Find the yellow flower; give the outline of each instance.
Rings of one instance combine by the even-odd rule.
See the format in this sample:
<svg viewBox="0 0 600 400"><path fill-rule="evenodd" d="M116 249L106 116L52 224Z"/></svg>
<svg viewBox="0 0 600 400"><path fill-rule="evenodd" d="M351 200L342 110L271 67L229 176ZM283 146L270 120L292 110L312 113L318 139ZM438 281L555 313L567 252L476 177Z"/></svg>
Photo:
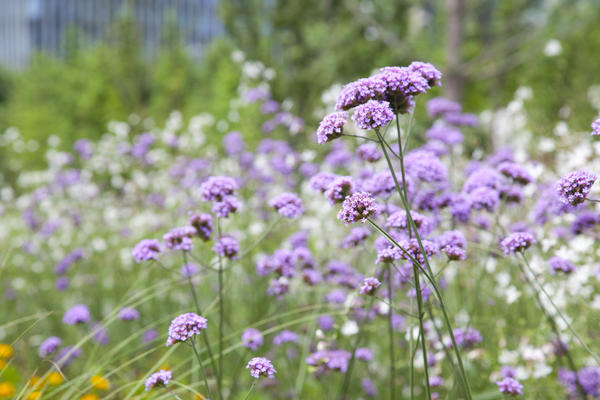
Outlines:
<svg viewBox="0 0 600 400"><path fill-rule="evenodd" d="M43 384L43 383L40 377L36 376L34 376L29 379L29 385L33 387L42 386Z"/></svg>
<svg viewBox="0 0 600 400"><path fill-rule="evenodd" d="M90 379L91 384L96 388L100 390L107 390L110 388L110 384L108 380L107 379L103 377L98 375L93 375Z"/></svg>
<svg viewBox="0 0 600 400"><path fill-rule="evenodd" d="M0 358L8 359L9 358L13 355L14 351L12 347L8 344L0 343Z"/></svg>
<svg viewBox="0 0 600 400"><path fill-rule="evenodd" d="M5 368L7 364L6 361L5 361L1 359L0 360L0 370L4 369Z"/></svg>
<svg viewBox="0 0 600 400"><path fill-rule="evenodd" d="M64 380L62 376L59 372L53 372L48 375L47 380L48 384L54 386L61 384Z"/></svg>
<svg viewBox="0 0 600 400"><path fill-rule="evenodd" d="M169 371L171 369L169 365L167 364L162 365L159 369L166 370L164 371Z"/></svg>
<svg viewBox="0 0 600 400"><path fill-rule="evenodd" d="M80 400L99 400L99 397L95 394L86 394L82 396L81 395Z"/></svg>
<svg viewBox="0 0 600 400"><path fill-rule="evenodd" d="M13 384L9 382L2 382L4 383L0 383L0 398L8 398L12 396L15 392L15 389Z"/></svg>
<svg viewBox="0 0 600 400"><path fill-rule="evenodd" d="M203 395L199 394L195 394L194 396L194 400L206 400L206 399Z"/></svg>
<svg viewBox="0 0 600 400"><path fill-rule="evenodd" d="M40 399L42 394L41 391L34 391L29 394L26 399L29 400L36 400Z"/></svg>

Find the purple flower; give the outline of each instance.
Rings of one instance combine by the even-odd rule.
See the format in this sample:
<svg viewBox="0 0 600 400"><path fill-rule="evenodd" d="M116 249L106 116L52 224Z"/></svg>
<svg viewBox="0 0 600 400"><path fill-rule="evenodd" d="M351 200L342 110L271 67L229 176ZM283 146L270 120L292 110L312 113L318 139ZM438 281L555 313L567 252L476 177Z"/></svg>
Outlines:
<svg viewBox="0 0 600 400"><path fill-rule="evenodd" d="M60 276L62 277L58 277L55 282L55 286L56 290L60 292L66 290L68 287L70 282L69 278L65 276Z"/></svg>
<svg viewBox="0 0 600 400"><path fill-rule="evenodd" d="M439 158L429 151L421 150L414 150L407 154L404 161L405 166L408 174L426 182L444 182L447 178L447 172L446 168Z"/></svg>
<svg viewBox="0 0 600 400"><path fill-rule="evenodd" d="M145 343L149 343L157 339L158 335L157 331L153 329L149 329L145 331L144 331L142 335L142 342Z"/></svg>
<svg viewBox="0 0 600 400"><path fill-rule="evenodd" d="M244 141L241 133L237 131L233 131L226 134L223 138L223 144L225 151L228 155L235 155L243 153L246 149L246 145Z"/></svg>
<svg viewBox="0 0 600 400"><path fill-rule="evenodd" d="M428 235L432 231L435 226L433 221L429 218L415 211L411 211L411 216L417 228L418 232L422 235ZM405 210L399 210L390 215L386 221L386 227L398 229L407 229L409 225L407 217L407 214Z"/></svg>
<svg viewBox="0 0 600 400"><path fill-rule="evenodd" d="M173 319L168 330L168 338L166 343L167 347L179 342L185 342L189 339L193 338L194 335L198 335L203 330L207 328L207 319L194 313L184 313Z"/></svg>
<svg viewBox="0 0 600 400"><path fill-rule="evenodd" d="M263 337L262 333L258 330L253 328L248 328L243 332L242 337L242 345L255 351L263 344Z"/></svg>
<svg viewBox="0 0 600 400"><path fill-rule="evenodd" d="M104 346L108 344L110 340L110 339L108 331L105 326L98 322L99 323L94 323L90 330L92 333L93 340L99 344Z"/></svg>
<svg viewBox="0 0 600 400"><path fill-rule="evenodd" d="M466 257L466 253L465 249L466 245L466 240L464 236L460 231L455 230L453 231L447 231L435 239L440 249L440 251L448 256L449 260L464 260Z"/></svg>
<svg viewBox="0 0 600 400"><path fill-rule="evenodd" d="M320 350L313 353L306 358L306 364L319 367L319 370L329 370L342 372L342 373L346 372L351 355L349 351L338 349L340 350Z"/></svg>
<svg viewBox="0 0 600 400"><path fill-rule="evenodd" d="M585 201L587 195L590 191L597 178L596 174L589 173L583 170L579 170L570 173L560 179L557 184L556 188L559 198L563 203L575 206Z"/></svg>
<svg viewBox="0 0 600 400"><path fill-rule="evenodd" d="M212 248L214 252L223 257L233 260L237 259L240 249L239 244L236 238L230 235L223 235L215 244Z"/></svg>
<svg viewBox="0 0 600 400"><path fill-rule="evenodd" d="M364 378L363 380L362 378L361 385L363 390L368 397L375 397L377 394L377 390L372 380L368 378Z"/></svg>
<svg viewBox="0 0 600 400"><path fill-rule="evenodd" d="M139 313L135 308L129 307L125 307L120 310L119 315L119 319L123 321L127 321L138 320L139 318Z"/></svg>
<svg viewBox="0 0 600 400"><path fill-rule="evenodd" d="M269 359L262 357L253 357L248 363L246 367L248 369L250 369L251 376L257 379L261 377L266 377L270 379L274 379L274 374L277 373L272 363Z"/></svg>
<svg viewBox="0 0 600 400"><path fill-rule="evenodd" d="M191 277L197 273L199 269L198 268L194 263L188 262L181 267L180 272L183 277L187 278Z"/></svg>
<svg viewBox="0 0 600 400"><path fill-rule="evenodd" d="M508 378L506 377L515 378L516 374L516 370L513 367L509 366L502 366L501 370L500 372L503 378Z"/></svg>
<svg viewBox="0 0 600 400"><path fill-rule="evenodd" d="M161 247L159 242L154 239L143 239L133 248L132 253L134 260L138 263L142 261L151 260L157 260L159 255L161 251Z"/></svg>
<svg viewBox="0 0 600 400"><path fill-rule="evenodd" d="M428 115L432 118L451 112L458 113L462 111L460 103L455 102L445 98L439 97L435 97L428 101L426 106Z"/></svg>
<svg viewBox="0 0 600 400"><path fill-rule="evenodd" d="M153 373L145 382L145 390L147 391L156 387L166 386L172 378L172 372L170 371L161 369L157 372Z"/></svg>
<svg viewBox="0 0 600 400"><path fill-rule="evenodd" d="M442 73L438 70L430 63L418 61L413 61L408 67L411 71L418 72L423 78L427 80L428 85L432 87L437 86L441 86Z"/></svg>
<svg viewBox="0 0 600 400"><path fill-rule="evenodd" d="M369 237L371 233L368 228L361 227L357 227L352 229L349 235L346 236L340 245L340 247L347 249L348 248L355 247L362 243Z"/></svg>
<svg viewBox="0 0 600 400"><path fill-rule="evenodd" d="M322 119L316 132L317 137L317 141L320 145L331 141L342 136L344 126L347 120L348 116L347 112L343 111L331 113Z"/></svg>
<svg viewBox="0 0 600 400"><path fill-rule="evenodd" d="M375 162L381 159L382 155L378 148L377 144L371 143L361 144L356 150L356 153L359 158L364 161L369 162Z"/></svg>
<svg viewBox="0 0 600 400"><path fill-rule="evenodd" d="M333 179L328 185L324 193L325 196L332 205L337 203L341 203L350 195L355 191L355 187L352 178L349 176L340 176Z"/></svg>
<svg viewBox="0 0 600 400"><path fill-rule="evenodd" d="M431 140L439 141L449 146L453 146L461 143L464 141L464 137L462 133L457 128L453 127L443 124L436 124L426 131L426 137Z"/></svg>
<svg viewBox="0 0 600 400"><path fill-rule="evenodd" d="M457 346L466 349L470 348L479 343L483 340L481 333L477 330L471 327L466 329L458 328L453 330L453 332ZM452 343L449 338L446 343L447 347L452 347Z"/></svg>
<svg viewBox="0 0 600 400"><path fill-rule="evenodd" d="M221 201L217 201L213 203L212 211L217 217L222 218L228 218L229 215L236 212L241 206L241 202L234 196L225 196Z"/></svg>
<svg viewBox="0 0 600 400"><path fill-rule="evenodd" d="M225 176L210 176L200 187L200 192L201 196L204 201L222 201L225 196L234 196L238 187L237 184L233 178Z"/></svg>
<svg viewBox="0 0 600 400"><path fill-rule="evenodd" d="M393 177L390 172L386 170L375 173L369 180L364 183L365 190L367 190L375 196L379 196L384 197L390 194L396 190L395 183ZM412 185L411 181L407 179L406 186L409 193ZM403 180L399 179L399 185L402 185L402 181Z"/></svg>
<svg viewBox="0 0 600 400"><path fill-rule="evenodd" d="M336 105L336 109L341 110L348 110L365 103L372 99L379 99L384 97L386 89L386 83L378 77L371 77L369 78L363 78L345 85L337 98Z"/></svg>
<svg viewBox="0 0 600 400"><path fill-rule="evenodd" d="M267 289L267 294L270 296L275 296L278 300L282 300L283 295L289 292L290 285L288 279L285 277L279 277L279 278L271 280Z"/></svg>
<svg viewBox="0 0 600 400"><path fill-rule="evenodd" d="M376 264L381 263L391 263L398 259L402 258L401 250L396 247L385 247L377 250L377 257L375 262Z"/></svg>
<svg viewBox="0 0 600 400"><path fill-rule="evenodd" d="M520 252L525 250L531 246L535 241L534 237L530 233L524 232L514 232L509 235L500 242L500 247L505 255L511 255L516 252Z"/></svg>
<svg viewBox="0 0 600 400"><path fill-rule="evenodd" d="M284 330L281 332L273 338L273 344L277 346L281 345L285 343L297 343L298 341L298 336L299 335L294 332L288 330Z"/></svg>
<svg viewBox="0 0 600 400"><path fill-rule="evenodd" d="M75 325L81 323L87 323L91 321L90 312L88 307L82 304L77 304L65 312L63 317L62 322L69 325Z"/></svg>
<svg viewBox="0 0 600 400"><path fill-rule="evenodd" d="M600 135L600 118L598 119L597 119L591 123L592 133L593 136L597 136Z"/></svg>
<svg viewBox="0 0 600 400"><path fill-rule="evenodd" d="M386 125L393 120L394 116L393 110L391 108L389 103L385 101L369 100L368 102L357 107L356 108L351 118L359 128L366 130L375 129Z"/></svg>
<svg viewBox="0 0 600 400"><path fill-rule="evenodd" d="M374 200L370 194L366 192L360 192L351 195L344 200L342 207L338 214L338 219L347 224L360 221L364 223L368 217L376 213L377 211Z"/></svg>
<svg viewBox="0 0 600 400"><path fill-rule="evenodd" d="M73 144L73 148L79 155L82 159L86 160L92 157L93 153L93 147L92 142L88 139L79 139Z"/></svg>
<svg viewBox="0 0 600 400"><path fill-rule="evenodd" d="M460 126L477 126L479 121L476 115L469 113L452 112L448 112L443 115L444 120L448 123L453 125Z"/></svg>
<svg viewBox="0 0 600 400"><path fill-rule="evenodd" d="M364 279L360 289L360 294L371 295L375 293L376 289L380 287L381 283L377 278L373 277L369 277Z"/></svg>
<svg viewBox="0 0 600 400"><path fill-rule="evenodd" d="M203 241L208 241L212 233L213 228L212 221L212 216L209 214L197 214L191 213L188 224L193 227L196 231L196 235Z"/></svg>
<svg viewBox="0 0 600 400"><path fill-rule="evenodd" d="M55 363L62 367L66 367L71 364L74 360L82 355L82 350L73 346L68 346L61 349L58 353L55 359Z"/></svg>
<svg viewBox="0 0 600 400"><path fill-rule="evenodd" d="M319 172L311 178L309 184L312 189L324 193L329 186L337 177L335 174L327 172Z"/></svg>
<svg viewBox="0 0 600 400"><path fill-rule="evenodd" d="M50 336L41 343L39 347L39 352L38 352L40 357L44 358L51 354L55 353L62 343L61 339L55 336Z"/></svg>
<svg viewBox="0 0 600 400"><path fill-rule="evenodd" d="M66 273L70 266L77 261L84 257L84 253L83 249L76 249L68 254L57 263L54 270L55 274L60 275Z"/></svg>
<svg viewBox="0 0 600 400"><path fill-rule="evenodd" d="M515 396L518 395L524 394L522 390L524 386L515 379L510 377L506 377L500 381L496 382L501 393Z"/></svg>
<svg viewBox="0 0 600 400"><path fill-rule="evenodd" d="M558 272L562 272L568 274L572 273L575 269L575 265L568 260L558 257L552 257L549 261L549 266L552 273L554 274Z"/></svg>
<svg viewBox="0 0 600 400"><path fill-rule="evenodd" d="M279 214L287 218L296 218L302 215L304 211L302 201L296 194L288 192L284 192L271 200L268 204L272 207L276 209Z"/></svg>
<svg viewBox="0 0 600 400"><path fill-rule="evenodd" d="M485 186L481 186L476 188L469 193L469 198L471 205L472 209L479 210L484 209L491 212L495 211L498 206L500 202L500 197L499 193L495 190Z"/></svg>
<svg viewBox="0 0 600 400"><path fill-rule="evenodd" d="M164 240L168 249L178 250L189 251L193 248L192 241L192 237L196 235L196 229L190 226L185 226L183 227L176 227L172 229L163 236L163 240Z"/></svg>
<svg viewBox="0 0 600 400"><path fill-rule="evenodd" d="M373 359L373 355L372 351L368 348L357 348L355 352L355 357L359 360L368 362L372 360Z"/></svg>
<svg viewBox="0 0 600 400"><path fill-rule="evenodd" d="M335 319L330 315L321 315L317 320L319 326L321 330L325 331L329 331L333 328L335 323Z"/></svg>
<svg viewBox="0 0 600 400"><path fill-rule="evenodd" d="M267 100L262 104L260 109L261 113L266 114L271 114L277 112L279 109L279 104L277 101L273 100Z"/></svg>
<svg viewBox="0 0 600 400"><path fill-rule="evenodd" d="M402 239L398 243L410 256L416 260L421 264L425 264L425 257L422 252L417 239ZM436 243L429 240L421 240L422 245L426 256L430 257L438 254L439 250L438 246ZM405 252L401 252L401 257L406 260L412 260Z"/></svg>
<svg viewBox="0 0 600 400"><path fill-rule="evenodd" d="M515 163L507 161L508 162L502 162L499 166L498 164L497 170L504 175L511 178L516 182L521 184L525 184L532 183L533 179L530 173L523 167Z"/></svg>

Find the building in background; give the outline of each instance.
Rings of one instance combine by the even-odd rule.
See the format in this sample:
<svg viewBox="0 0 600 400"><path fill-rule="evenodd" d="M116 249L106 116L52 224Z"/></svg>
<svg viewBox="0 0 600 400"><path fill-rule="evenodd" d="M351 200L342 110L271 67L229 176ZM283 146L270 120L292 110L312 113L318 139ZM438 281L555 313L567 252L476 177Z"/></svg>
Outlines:
<svg viewBox="0 0 600 400"><path fill-rule="evenodd" d="M0 0L0 64L13 69L18 69L27 65L32 54L39 51L59 56L63 55L67 32L74 27L87 42L92 42L103 38L112 24L125 12L129 12L139 26L145 52L151 57L158 48L163 27L170 12L175 16L184 43L193 57L199 57L207 43L222 32L222 27L217 17L217 0Z"/></svg>

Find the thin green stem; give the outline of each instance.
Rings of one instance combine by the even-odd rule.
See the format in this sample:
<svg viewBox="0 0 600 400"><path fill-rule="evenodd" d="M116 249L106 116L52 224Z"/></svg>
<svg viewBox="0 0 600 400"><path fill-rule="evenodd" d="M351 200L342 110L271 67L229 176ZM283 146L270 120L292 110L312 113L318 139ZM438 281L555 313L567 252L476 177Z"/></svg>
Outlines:
<svg viewBox="0 0 600 400"><path fill-rule="evenodd" d="M357 135L347 134L345 133L341 135L343 136L352 137L363 139L368 141L379 142L375 139L373 139L368 137Z"/></svg>
<svg viewBox="0 0 600 400"><path fill-rule="evenodd" d="M419 276L419 272L415 263L413 263L413 273L414 277L417 302L419 317L419 327L421 334L422 338L421 342L422 346L422 353L424 365L425 384L427 399L431 400L431 390L429 384L429 380L428 365L426 343L425 336L425 332L423 324L423 318L424 314L423 305L422 295Z"/></svg>
<svg viewBox="0 0 600 400"><path fill-rule="evenodd" d="M395 399L395 379L396 375L395 368L395 345L394 341L393 318L393 310L390 305L388 315L388 330L390 353L390 360L389 371L390 375L389 379L390 391L390 399L393 400ZM388 298L391 305L393 296L392 293L393 291L391 275L392 275L392 271L388 263L387 272L387 278Z"/></svg>
<svg viewBox="0 0 600 400"><path fill-rule="evenodd" d="M179 396L172 391L165 385L163 385L166 391L171 394L174 398L178 400L182 400Z"/></svg>
<svg viewBox="0 0 600 400"><path fill-rule="evenodd" d="M209 385L208 382L206 371L196 347L195 340L193 339L192 338L191 345L194 351L196 357L199 363L202 373L204 381L209 397L212 398L212 393Z"/></svg>
<svg viewBox="0 0 600 400"><path fill-rule="evenodd" d="M221 399L223 398L222 393L222 388L223 360L223 340L224 334L223 330L224 326L224 312L223 289L223 265L222 258L220 254L218 254L218 261L219 265L218 276L218 290L219 294L218 296L219 318L219 338L218 345L219 353L218 357L219 361L219 367L217 377L218 384L219 390L219 395ZM217 218L217 241L221 240L221 227L220 220L221 219Z"/></svg>
<svg viewBox="0 0 600 400"><path fill-rule="evenodd" d="M249 396L253 390L256 384L256 381L254 381L251 386L249 390L245 396L243 400L247 400Z"/></svg>

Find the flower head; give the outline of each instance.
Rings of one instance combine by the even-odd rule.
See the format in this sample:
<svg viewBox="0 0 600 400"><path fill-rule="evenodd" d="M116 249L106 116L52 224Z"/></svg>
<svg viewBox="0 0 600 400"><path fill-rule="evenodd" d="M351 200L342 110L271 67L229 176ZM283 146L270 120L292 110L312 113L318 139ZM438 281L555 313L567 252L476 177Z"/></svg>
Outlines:
<svg viewBox="0 0 600 400"><path fill-rule="evenodd" d="M137 263L148 260L157 260L159 255L161 251L161 247L159 242L154 239L144 239L135 246L132 251L132 255L134 259Z"/></svg>
<svg viewBox="0 0 600 400"><path fill-rule="evenodd" d="M173 319L168 330L168 337L166 345L169 346L179 342L184 342L196 335L200 334L201 331L207 328L207 319L194 313L184 313Z"/></svg>
<svg viewBox="0 0 600 400"><path fill-rule="evenodd" d="M196 228L189 226L185 226L183 227L176 227L172 229L163 236L163 240L164 240L168 249L178 250L189 251L193 248L192 241L192 237L196 235Z"/></svg>
<svg viewBox="0 0 600 400"><path fill-rule="evenodd" d="M500 381L496 382L501 393L515 396L523 394L523 386L520 382L515 379L510 377L506 377Z"/></svg>
<svg viewBox="0 0 600 400"><path fill-rule="evenodd" d="M205 214L191 214L189 220L189 225L193 227L196 231L196 235L202 240L205 241L209 240L213 229L212 220L212 216L209 214L203 213Z"/></svg>
<svg viewBox="0 0 600 400"><path fill-rule="evenodd" d="M360 294L369 295L373 295L377 289L381 286L381 283L377 278L373 277L368 277L364 279L360 289Z"/></svg>
<svg viewBox="0 0 600 400"><path fill-rule="evenodd" d="M366 130L375 129L386 125L393 120L394 116L393 110L391 108L389 103L385 101L369 100L368 102L357 107L356 108L351 118L359 128Z"/></svg>
<svg viewBox="0 0 600 400"><path fill-rule="evenodd" d="M600 135L600 118L597 119L591 123L592 133L593 136L597 136Z"/></svg>
<svg viewBox="0 0 600 400"><path fill-rule="evenodd" d="M375 99L380 99L385 96L386 88L386 83L379 78L381 77L368 77L346 84L338 96L336 103L336 109L341 110L348 110L365 103L370 100Z"/></svg>
<svg viewBox="0 0 600 400"><path fill-rule="evenodd" d="M548 261L550 269L553 274L559 272L563 273L568 274L572 273L575 269L575 265L568 260L564 259L560 257L553 257Z"/></svg>
<svg viewBox="0 0 600 400"><path fill-rule="evenodd" d="M225 176L210 176L200 187L200 192L201 196L204 201L222 201L224 197L235 195L236 191L238 187L236 182L233 178Z"/></svg>
<svg viewBox="0 0 600 400"><path fill-rule="evenodd" d="M320 145L331 141L342 136L344 126L347 120L348 116L347 112L343 111L331 113L322 119L316 132L317 137L317 141Z"/></svg>
<svg viewBox="0 0 600 400"><path fill-rule="evenodd" d="M296 194L288 192L284 192L271 200L268 204L272 207L281 215L287 218L296 218L302 215L304 211L304 207L300 198Z"/></svg>
<svg viewBox="0 0 600 400"><path fill-rule="evenodd" d="M44 358L51 354L55 353L58 349L62 343L61 339L55 336L51 336L46 339L40 344L38 353L40 357Z"/></svg>
<svg viewBox="0 0 600 400"><path fill-rule="evenodd" d="M255 352L263 343L263 337L262 333L258 330L253 328L248 328L243 332L242 337L242 343L245 347L249 348Z"/></svg>
<svg viewBox="0 0 600 400"><path fill-rule="evenodd" d="M361 145L356 149L356 153L359 158L364 161L369 162L373 162L377 161L381 159L382 155L379 150L377 145L373 143L366 143Z"/></svg>
<svg viewBox="0 0 600 400"><path fill-rule="evenodd" d="M153 388L167 385L173 376L171 371L161 369L157 372L153 373L145 382L145 390L147 391Z"/></svg>
<svg viewBox="0 0 600 400"><path fill-rule="evenodd" d="M230 235L223 235L215 244L212 248L214 252L223 257L233 260L237 259L240 249L239 244L236 238Z"/></svg>
<svg viewBox="0 0 600 400"><path fill-rule="evenodd" d="M500 242L500 247L505 255L510 255L514 253L523 251L530 247L535 241L534 237L530 233L524 232L514 232L509 235Z"/></svg>
<svg viewBox="0 0 600 400"><path fill-rule="evenodd" d="M347 197L344 201L341 209L338 214L338 219L339 219L347 224L360 221L365 222L368 217L376 213L377 209L375 205L374 200L368 192L358 192Z"/></svg>
<svg viewBox="0 0 600 400"><path fill-rule="evenodd" d="M248 363L246 367L248 369L250 369L251 376L257 379L261 377L266 377L270 379L274 379L274 374L277 373L272 363L269 359L262 357L253 357Z"/></svg>
<svg viewBox="0 0 600 400"><path fill-rule="evenodd" d="M139 318L139 313L135 308L129 307L125 307L120 310L119 315L119 319L123 321L127 321L138 320Z"/></svg>
<svg viewBox="0 0 600 400"><path fill-rule="evenodd" d="M64 324L73 325L83 323L87 323L91 321L90 312L88 307L82 304L77 304L65 312L62 320Z"/></svg>
<svg viewBox="0 0 600 400"><path fill-rule="evenodd" d="M561 178L558 182L556 187L559 198L563 203L575 206L584 202L588 193L590 192L591 188L597 179L596 175L583 170L578 170L572 172Z"/></svg>

